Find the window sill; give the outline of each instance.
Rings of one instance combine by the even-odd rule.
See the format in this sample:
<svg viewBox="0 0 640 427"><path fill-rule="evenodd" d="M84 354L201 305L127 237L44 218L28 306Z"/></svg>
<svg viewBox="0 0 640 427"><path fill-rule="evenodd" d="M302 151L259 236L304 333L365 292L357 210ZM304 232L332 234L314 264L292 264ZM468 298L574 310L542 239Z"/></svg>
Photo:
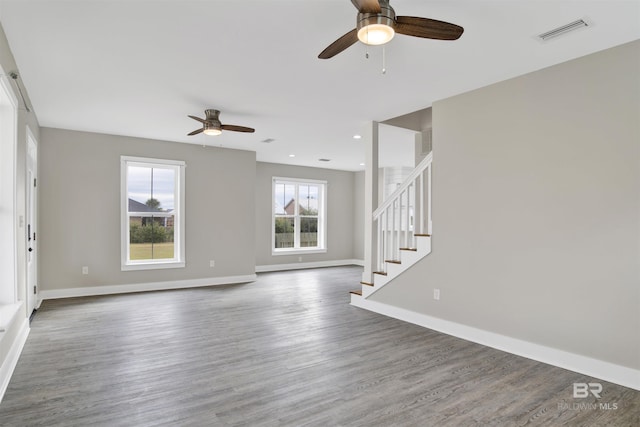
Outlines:
<svg viewBox="0 0 640 427"><path fill-rule="evenodd" d="M22 302L18 302L11 304L0 304L0 335L7 331L16 316L19 312L23 304Z"/></svg>
<svg viewBox="0 0 640 427"><path fill-rule="evenodd" d="M294 248L296 249L290 248L292 249L284 249L272 250L272 256L276 256L306 254L313 254L326 253L328 249L320 248L310 248L306 249L302 248Z"/></svg>
<svg viewBox="0 0 640 427"><path fill-rule="evenodd" d="M125 264L121 265L121 271L126 271L149 270L164 269L181 268L185 268L185 262L177 262L171 261L167 262L165 261L163 262L159 262L137 263Z"/></svg>

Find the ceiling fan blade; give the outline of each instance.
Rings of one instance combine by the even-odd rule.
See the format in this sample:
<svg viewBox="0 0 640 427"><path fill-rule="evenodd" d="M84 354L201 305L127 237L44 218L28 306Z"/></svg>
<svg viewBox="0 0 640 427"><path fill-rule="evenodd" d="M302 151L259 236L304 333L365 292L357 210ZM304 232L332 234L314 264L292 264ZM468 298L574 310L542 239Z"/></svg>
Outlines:
<svg viewBox="0 0 640 427"><path fill-rule="evenodd" d="M425 18L405 16L397 16L394 28L397 33L412 36L432 39L445 40L455 40L459 38L464 31L463 27L453 24L441 21Z"/></svg>
<svg viewBox="0 0 640 427"><path fill-rule="evenodd" d="M364 13L381 13L381 8L378 0L351 0L353 4L358 10L359 12Z"/></svg>
<svg viewBox="0 0 640 427"><path fill-rule="evenodd" d="M187 116L193 119L202 123L205 123L205 120L195 116L189 115Z"/></svg>
<svg viewBox="0 0 640 427"><path fill-rule="evenodd" d="M204 128L199 128L201 129L198 129L189 133L188 136L192 136L200 133L204 131Z"/></svg>
<svg viewBox="0 0 640 427"><path fill-rule="evenodd" d="M358 41L357 33L357 29L354 29L339 38L322 51L318 56L319 59L327 59L331 58L349 47L354 44Z"/></svg>
<svg viewBox="0 0 640 427"><path fill-rule="evenodd" d="M234 125L222 124L221 127L222 130L251 133L255 132L255 129L247 127Z"/></svg>

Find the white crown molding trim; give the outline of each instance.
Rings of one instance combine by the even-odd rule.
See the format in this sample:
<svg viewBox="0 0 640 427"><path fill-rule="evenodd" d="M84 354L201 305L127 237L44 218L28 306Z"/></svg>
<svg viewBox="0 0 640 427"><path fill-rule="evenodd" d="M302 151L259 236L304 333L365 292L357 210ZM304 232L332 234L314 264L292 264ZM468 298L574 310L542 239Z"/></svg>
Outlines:
<svg viewBox="0 0 640 427"><path fill-rule="evenodd" d="M0 402L1 402L8 387L12 375L14 371L30 331L28 318L23 318L17 334L10 347L6 358L0 367Z"/></svg>
<svg viewBox="0 0 640 427"><path fill-rule="evenodd" d="M353 265L364 266L364 261L356 259L349 259L345 260L339 260L299 263L283 264L279 264L256 266L255 269L256 273L304 269L331 267Z"/></svg>
<svg viewBox="0 0 640 427"><path fill-rule="evenodd" d="M510 337L453 322L434 317L356 296L352 296L351 305L453 336L520 356L600 379L640 391L640 371L608 362Z"/></svg>
<svg viewBox="0 0 640 427"><path fill-rule="evenodd" d="M154 282L131 284L81 287L52 290L42 290L39 294L39 300L38 307L42 300L64 298L105 295L140 292L190 288L234 284L251 282L255 281L257 277L256 274L246 275L183 280L160 282Z"/></svg>

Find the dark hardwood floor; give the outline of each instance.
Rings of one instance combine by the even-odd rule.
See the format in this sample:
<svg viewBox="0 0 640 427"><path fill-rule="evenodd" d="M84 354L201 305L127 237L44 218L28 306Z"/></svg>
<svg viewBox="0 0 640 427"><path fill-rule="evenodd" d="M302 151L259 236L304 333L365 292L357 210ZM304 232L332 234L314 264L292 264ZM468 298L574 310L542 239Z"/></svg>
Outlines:
<svg viewBox="0 0 640 427"><path fill-rule="evenodd" d="M350 306L348 292L360 282L361 267L342 267L261 274L255 283L171 291L45 301L32 322L32 330L0 408L0 426L460 426L640 426L640 392L458 339ZM604 387L600 398L573 399L572 394L575 382L599 382Z"/></svg>

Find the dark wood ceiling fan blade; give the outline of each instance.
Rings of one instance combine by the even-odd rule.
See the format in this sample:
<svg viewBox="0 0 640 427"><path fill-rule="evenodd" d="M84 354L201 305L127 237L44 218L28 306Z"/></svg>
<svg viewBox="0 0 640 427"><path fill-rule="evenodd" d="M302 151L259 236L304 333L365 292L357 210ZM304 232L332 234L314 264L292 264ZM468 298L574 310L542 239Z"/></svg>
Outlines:
<svg viewBox="0 0 640 427"><path fill-rule="evenodd" d="M255 129L247 127L234 125L223 124L221 127L222 130L232 131L239 132L244 132L251 133L255 132Z"/></svg>
<svg viewBox="0 0 640 427"><path fill-rule="evenodd" d="M319 59L327 59L331 58L349 47L354 44L358 41L357 33L357 29L353 29L339 38L322 51L318 56Z"/></svg>
<svg viewBox="0 0 640 427"><path fill-rule="evenodd" d="M188 136L191 136L196 135L203 132L204 130L204 128L199 128L201 129L198 129L189 133Z"/></svg>
<svg viewBox="0 0 640 427"><path fill-rule="evenodd" d="M405 16L397 16L394 28L397 33L412 36L432 39L445 40L455 40L459 38L464 31L463 27L453 24L441 21L425 18Z"/></svg>
<svg viewBox="0 0 640 427"><path fill-rule="evenodd" d="M381 8L378 0L351 0L353 4L358 10L359 12L364 13L381 13Z"/></svg>
<svg viewBox="0 0 640 427"><path fill-rule="evenodd" d="M193 119L202 123L205 123L205 120L195 116L189 115L187 116Z"/></svg>

